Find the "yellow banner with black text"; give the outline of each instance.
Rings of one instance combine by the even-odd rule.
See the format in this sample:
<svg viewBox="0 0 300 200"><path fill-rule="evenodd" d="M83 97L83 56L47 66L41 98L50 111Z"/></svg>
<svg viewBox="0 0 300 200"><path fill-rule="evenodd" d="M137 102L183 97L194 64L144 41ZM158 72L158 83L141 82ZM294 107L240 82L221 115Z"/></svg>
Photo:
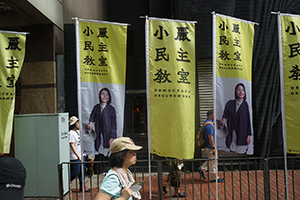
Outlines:
<svg viewBox="0 0 300 200"><path fill-rule="evenodd" d="M149 40L148 57L149 65L148 73L149 86L148 90L149 98L150 123L151 141L151 146L152 152L160 156L164 156L190 159L194 157L195 119L195 24L190 22L180 21L164 20L148 18L149 27L148 34Z"/></svg>
<svg viewBox="0 0 300 200"><path fill-rule="evenodd" d="M11 141L13 121L14 112L15 104L15 84L18 79L20 73L22 68L25 55L25 50L26 34L24 33L0 31L0 152L5 153L9 153Z"/></svg>
<svg viewBox="0 0 300 200"><path fill-rule="evenodd" d="M92 21L80 21L79 24L80 48L80 61L81 69L80 67L81 81L84 82L96 82L118 84L125 84L126 59L127 25L117 25L106 23L96 23Z"/></svg>
<svg viewBox="0 0 300 200"><path fill-rule="evenodd" d="M77 45L79 53L79 58L77 61L78 81L80 84L78 101L81 135L82 153L94 155L101 154L105 156L110 156L109 144L115 138L123 136L124 113L125 97L126 65L127 33L127 24L123 24L111 22L91 20L79 19L77 23L78 37ZM87 134L87 129L94 131L93 134Z"/></svg>
<svg viewBox="0 0 300 200"><path fill-rule="evenodd" d="M215 111L214 116L216 124L215 135L216 146L218 150L222 150L251 155L254 153L254 142L252 106L252 58L254 35L254 23L240 19L228 16L216 14L214 17L214 24L215 36L214 40L215 52L215 88L215 92L216 96L214 97L215 107Z"/></svg>
<svg viewBox="0 0 300 200"><path fill-rule="evenodd" d="M282 44L278 44L282 46L283 76L284 93L281 95L284 95L284 102L285 118L286 137L287 153L300 154L300 125L297 119L298 114L299 116L300 108L300 56L300 16L290 15L281 15L281 32Z"/></svg>

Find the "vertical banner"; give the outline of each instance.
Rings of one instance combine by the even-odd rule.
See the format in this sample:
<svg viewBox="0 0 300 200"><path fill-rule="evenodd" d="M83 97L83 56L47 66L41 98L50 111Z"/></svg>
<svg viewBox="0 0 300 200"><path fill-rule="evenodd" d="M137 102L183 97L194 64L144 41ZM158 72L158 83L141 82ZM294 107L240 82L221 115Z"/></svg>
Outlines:
<svg viewBox="0 0 300 200"><path fill-rule="evenodd" d="M195 117L195 22L189 22L185 21L151 18L147 18L146 25L146 29L147 79L148 116L148 136L151 136L151 152L160 156L164 156L190 159L194 157Z"/></svg>
<svg viewBox="0 0 300 200"><path fill-rule="evenodd" d="M285 153L300 154L300 136L299 138L300 125L296 117L300 111L300 68L299 69L300 63L300 15L285 14L281 13L278 20L279 24L279 44L280 54L281 80L281 94L283 122L283 132L286 137L282 137L286 140L286 146Z"/></svg>
<svg viewBox="0 0 300 200"><path fill-rule="evenodd" d="M252 110L252 57L254 34L254 23L247 21L226 16L217 14L213 16L215 18L213 26L215 31L214 36L214 58L215 82L214 87L215 97L214 102L215 106L216 140L218 150L222 150L251 155L253 154L253 145Z"/></svg>
<svg viewBox="0 0 300 200"><path fill-rule="evenodd" d="M110 155L109 145L112 140L123 135L125 92L126 60L127 24L115 23L91 20L76 19L77 60L78 90L78 102L81 137L81 141L83 153L92 155L99 154L109 157Z"/></svg>
<svg viewBox="0 0 300 200"><path fill-rule="evenodd" d="M18 78L22 68L25 55L25 51L26 33L4 31L0 31L0 152L5 153L9 153L10 148L12 131L14 111L15 105L15 84Z"/></svg>

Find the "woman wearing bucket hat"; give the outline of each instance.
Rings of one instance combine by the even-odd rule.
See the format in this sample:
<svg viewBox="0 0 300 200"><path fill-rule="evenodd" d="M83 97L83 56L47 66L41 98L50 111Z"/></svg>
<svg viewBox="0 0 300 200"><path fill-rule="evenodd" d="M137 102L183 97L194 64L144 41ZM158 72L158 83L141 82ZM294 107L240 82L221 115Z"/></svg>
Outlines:
<svg viewBox="0 0 300 200"><path fill-rule="evenodd" d="M85 161L85 157L84 155L82 159L81 156L81 150L80 139L79 124L79 120L77 117L73 116L69 119L69 135L70 155L70 161L72 164L70 165L71 169L71 181L73 180L77 177L79 178L80 190L81 193L83 189L82 188L82 178L81 167L81 163L80 165L81 160ZM89 192L91 190L86 187L85 182L84 185L85 192ZM83 168L85 168L85 165L83 165ZM84 175L83 176L85 179Z"/></svg>
<svg viewBox="0 0 300 200"><path fill-rule="evenodd" d="M99 193L97 195L96 200L108 200L113 199L132 200L134 196L137 199L141 199L141 196L139 192L133 192L130 187L135 181L129 169L130 166L135 164L137 159L135 150L139 150L143 147L135 145L133 141L128 137L121 137L116 139L111 143L110 147L111 153L110 162L112 169L110 169L104 178L102 183L100 189Z"/></svg>

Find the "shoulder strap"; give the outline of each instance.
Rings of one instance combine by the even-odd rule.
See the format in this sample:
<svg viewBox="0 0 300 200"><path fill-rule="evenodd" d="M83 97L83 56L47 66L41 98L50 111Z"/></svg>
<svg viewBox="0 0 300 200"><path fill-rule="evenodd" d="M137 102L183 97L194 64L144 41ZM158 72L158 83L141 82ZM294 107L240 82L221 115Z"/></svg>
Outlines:
<svg viewBox="0 0 300 200"><path fill-rule="evenodd" d="M120 178L117 174L113 173L109 175L108 175L107 179L108 177L113 175L117 177L120 183L121 189L123 186L122 182Z"/></svg>
<svg viewBox="0 0 300 200"><path fill-rule="evenodd" d="M208 121L204 123L203 127L207 124L211 124L214 128L214 124L212 122Z"/></svg>

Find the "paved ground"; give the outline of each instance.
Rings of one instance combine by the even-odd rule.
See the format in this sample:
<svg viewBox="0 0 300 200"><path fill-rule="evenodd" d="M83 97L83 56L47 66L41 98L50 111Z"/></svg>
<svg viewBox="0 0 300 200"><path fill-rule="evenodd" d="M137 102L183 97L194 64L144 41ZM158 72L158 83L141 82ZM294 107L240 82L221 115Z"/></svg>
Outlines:
<svg viewBox="0 0 300 200"><path fill-rule="evenodd" d="M259 170L260 171L250 171L248 174L246 170L241 172L235 171L219 172L219 176L226 181L222 183L218 183L218 199L265 199L263 176L263 171ZM189 173L191 174L182 175L182 180L180 188L182 192L186 191L188 195L186 198L177 198L180 199L198 200L205 199L216 199L216 184L208 181L200 179L199 173ZM271 199L286 199L285 195L284 178L284 171L270 171L270 191ZM300 199L300 171L296 170L292 171L288 171L288 179L289 199ZM97 186L101 181L104 175L97 176L95 175L91 179L87 178L86 182L88 187L91 182L93 190L89 193L85 193L85 199L89 200L89 199L93 200L97 194L98 188ZM145 178L137 177L137 181L143 179L148 180L140 191L142 195L142 199L147 200L149 199L149 177L145 175ZM152 200L158 199L158 186L157 175L154 173L151 180L152 184ZM71 186L72 196L71 194L72 200L79 200L83 199L82 193L76 193L73 182ZM167 195L164 195L164 199L178 199L170 196L169 187ZM173 188L171 188L171 195L173 195Z"/></svg>

